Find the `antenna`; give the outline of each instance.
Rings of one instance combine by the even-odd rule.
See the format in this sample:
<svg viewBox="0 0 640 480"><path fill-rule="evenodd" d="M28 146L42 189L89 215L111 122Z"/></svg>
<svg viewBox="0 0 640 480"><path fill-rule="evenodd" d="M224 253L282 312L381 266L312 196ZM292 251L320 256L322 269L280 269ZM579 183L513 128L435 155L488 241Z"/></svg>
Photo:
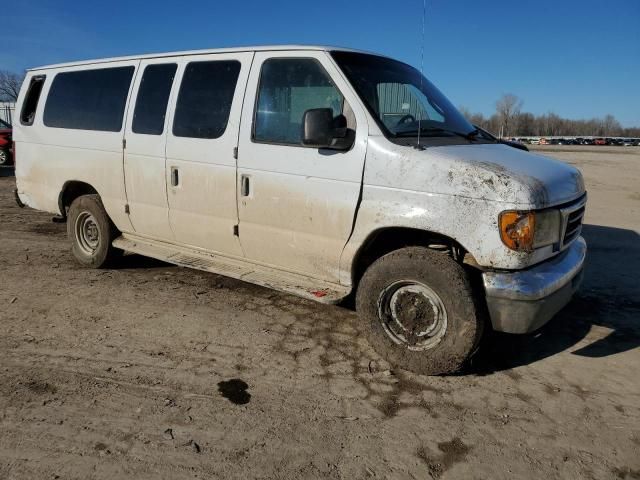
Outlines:
<svg viewBox="0 0 640 480"><path fill-rule="evenodd" d="M420 74L420 90L422 94L424 72L423 74L424 66L424 52L425 34L426 12L426 0L423 0L422 23L421 46ZM418 124L418 130L417 143L418 149L420 146L421 124L421 118L423 114L419 113Z"/></svg>

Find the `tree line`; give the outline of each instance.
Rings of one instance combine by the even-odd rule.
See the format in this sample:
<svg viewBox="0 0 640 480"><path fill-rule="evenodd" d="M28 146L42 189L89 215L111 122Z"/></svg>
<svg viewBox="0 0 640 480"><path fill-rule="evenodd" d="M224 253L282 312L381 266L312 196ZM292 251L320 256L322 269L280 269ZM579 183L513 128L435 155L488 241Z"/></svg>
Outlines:
<svg viewBox="0 0 640 480"><path fill-rule="evenodd" d="M609 114L601 118L594 118L586 120L577 120L564 118L552 112L541 115L535 115L531 113L522 111L523 100L512 94L505 94L496 103L496 112L489 117L485 117L482 113L473 113L463 106L458 108L470 122L497 135L502 134L503 137L538 136L585 136L608 137L640 137L640 127L624 128L614 116Z"/></svg>

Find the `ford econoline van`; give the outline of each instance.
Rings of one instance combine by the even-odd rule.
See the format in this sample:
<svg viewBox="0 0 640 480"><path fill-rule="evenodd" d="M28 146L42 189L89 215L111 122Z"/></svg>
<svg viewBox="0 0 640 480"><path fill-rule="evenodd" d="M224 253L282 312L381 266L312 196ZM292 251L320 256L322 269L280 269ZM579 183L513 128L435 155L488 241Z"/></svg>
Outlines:
<svg viewBox="0 0 640 480"><path fill-rule="evenodd" d="M431 375L455 371L474 353L485 328L514 333L533 332L555 315L570 299L580 282L587 247L580 234L587 196L580 171L564 163L510 147L474 128L430 81L410 65L379 55L346 49L300 46L281 46L196 51L104 59L48 66L29 70L18 98L14 137L18 202L54 214L66 224L74 256L83 266L102 268L125 250L179 265L218 273L325 303L337 303L352 296L373 347L394 366Z"/></svg>

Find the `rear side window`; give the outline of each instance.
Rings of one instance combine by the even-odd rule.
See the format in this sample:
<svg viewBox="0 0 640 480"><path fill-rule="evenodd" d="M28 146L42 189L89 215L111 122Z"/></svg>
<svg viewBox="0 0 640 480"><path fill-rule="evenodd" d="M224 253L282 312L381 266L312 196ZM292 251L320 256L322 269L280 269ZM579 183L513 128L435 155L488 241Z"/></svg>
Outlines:
<svg viewBox="0 0 640 480"><path fill-rule="evenodd" d="M117 132L121 130L128 92L134 71L134 66L121 67L58 73L55 77L47 98L44 114L44 124L50 127L74 129Z"/></svg>
<svg viewBox="0 0 640 480"><path fill-rule="evenodd" d="M157 65L149 65L145 68L138 92L134 113L132 125L132 132L141 134L161 135L164 129L165 120L168 101L177 66L176 64L161 64Z"/></svg>
<svg viewBox="0 0 640 480"><path fill-rule="evenodd" d="M187 65L184 73L177 102L173 127L174 136L212 139L221 137L225 132L227 125L234 93L241 65L239 61L211 61L209 62L192 62Z"/></svg>
<svg viewBox="0 0 640 480"><path fill-rule="evenodd" d="M302 124L304 112L309 109L322 108L332 108L334 117L342 113L343 98L320 63L313 59L305 58L277 58L266 60L262 65L254 126L254 140L260 142L300 145L302 138Z"/></svg>
<svg viewBox="0 0 640 480"><path fill-rule="evenodd" d="M20 120L22 124L28 126L33 124L37 107L42 89L45 81L45 76L36 76L31 78L30 82L20 115Z"/></svg>

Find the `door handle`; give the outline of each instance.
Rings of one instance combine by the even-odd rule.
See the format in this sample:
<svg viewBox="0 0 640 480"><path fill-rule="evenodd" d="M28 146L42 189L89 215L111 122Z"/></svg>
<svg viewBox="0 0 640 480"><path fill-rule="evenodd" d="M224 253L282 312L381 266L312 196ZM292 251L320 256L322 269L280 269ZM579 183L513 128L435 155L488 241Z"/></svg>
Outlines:
<svg viewBox="0 0 640 480"><path fill-rule="evenodd" d="M171 167L171 174L170 172L171 180L171 185L175 187L179 185L179 171L177 167Z"/></svg>
<svg viewBox="0 0 640 480"><path fill-rule="evenodd" d="M249 197L251 189L250 184L250 176L246 175L242 174L244 175L241 175L241 196L245 197Z"/></svg>

